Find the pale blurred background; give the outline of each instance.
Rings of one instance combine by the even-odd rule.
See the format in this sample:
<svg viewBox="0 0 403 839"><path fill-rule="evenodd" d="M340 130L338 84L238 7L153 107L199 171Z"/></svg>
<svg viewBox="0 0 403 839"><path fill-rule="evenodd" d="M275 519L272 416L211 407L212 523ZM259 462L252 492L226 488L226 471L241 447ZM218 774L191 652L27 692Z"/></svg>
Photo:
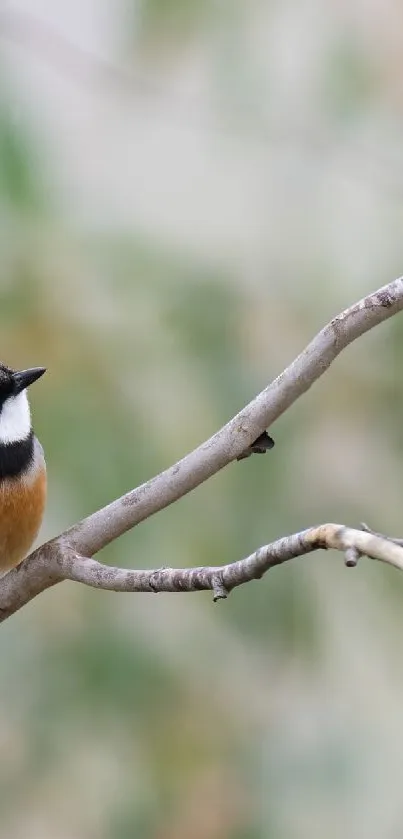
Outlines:
<svg viewBox="0 0 403 839"><path fill-rule="evenodd" d="M403 272L403 10L397 1L204 0L27 0L0 6L0 358L13 366L47 365L49 372L32 391L35 426L47 453L51 494L41 539L49 537L172 463L210 435L282 369L329 318L359 297ZM403 835L403 579L397 571L363 561L355 571L345 570L340 555L322 553L287 564L214 606L210 595L114 595L66 583L42 595L0 628L1 835L10 839L398 839ZM213 564L236 560L276 537L328 519L357 526L362 520L387 533L402 532L403 319L399 316L350 347L324 378L273 427L275 451L231 466L182 501L139 526L102 553L104 562L129 566Z"/></svg>

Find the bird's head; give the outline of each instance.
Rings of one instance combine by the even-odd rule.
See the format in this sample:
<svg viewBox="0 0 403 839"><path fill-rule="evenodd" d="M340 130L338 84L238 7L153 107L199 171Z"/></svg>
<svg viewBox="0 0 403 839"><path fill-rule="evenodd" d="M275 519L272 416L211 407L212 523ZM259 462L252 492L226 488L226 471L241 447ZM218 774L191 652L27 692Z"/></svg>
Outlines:
<svg viewBox="0 0 403 839"><path fill-rule="evenodd" d="M0 444L13 443L27 438L31 431L31 422L30 411L26 389L45 373L46 368L42 367L32 368L20 371L15 371L3 364L0 364Z"/></svg>

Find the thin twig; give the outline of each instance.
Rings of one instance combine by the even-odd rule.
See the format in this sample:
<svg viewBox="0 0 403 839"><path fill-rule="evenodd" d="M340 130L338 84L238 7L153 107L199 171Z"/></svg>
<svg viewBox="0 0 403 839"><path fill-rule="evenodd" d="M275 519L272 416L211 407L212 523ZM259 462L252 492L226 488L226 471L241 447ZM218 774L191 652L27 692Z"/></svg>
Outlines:
<svg viewBox="0 0 403 839"><path fill-rule="evenodd" d="M372 529L365 523L361 521L360 526L363 531L364 531L380 537L389 541L399 546L403 546L403 538L399 537L394 537L383 534Z"/></svg>
<svg viewBox="0 0 403 839"><path fill-rule="evenodd" d="M403 548L387 538L368 532L346 527L340 524L327 523L281 538L270 544L261 547L244 559L221 566L206 566L176 569L170 568L130 570L108 566L91 559L75 554L70 547L57 539L40 548L16 569L5 576L2 581L1 596L0 623L43 590L63 580L70 580L95 588L117 592L140 592L147 593L212 591L214 600L225 599L234 588L259 579L269 570L287 561L321 549L333 549L344 553L346 557L366 557L381 561L403 570Z"/></svg>
<svg viewBox="0 0 403 839"><path fill-rule="evenodd" d="M403 548L383 537L339 524L327 523L281 538L270 544L261 547L244 559L221 566L206 566L176 569L168 568L149 570L130 570L106 566L92 559L72 555L61 558L60 565L63 577L92 587L121 592L194 592L202 590L212 590L215 600L225 599L234 588L262 577L267 571L287 561L321 549L332 549L343 552L350 559L349 566L355 565L358 558L363 556L387 563L403 571Z"/></svg>

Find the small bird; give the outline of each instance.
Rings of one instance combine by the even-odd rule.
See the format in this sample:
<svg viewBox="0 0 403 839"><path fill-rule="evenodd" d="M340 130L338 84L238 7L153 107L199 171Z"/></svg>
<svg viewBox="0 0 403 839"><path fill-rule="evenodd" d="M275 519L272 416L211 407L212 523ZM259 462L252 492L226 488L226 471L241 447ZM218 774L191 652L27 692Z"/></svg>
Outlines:
<svg viewBox="0 0 403 839"><path fill-rule="evenodd" d="M27 554L37 535L42 521L45 506L47 485L45 460L42 447L32 430L30 410L26 389L44 374L46 368L40 367L19 371L15 371L0 362L0 575L19 564Z"/></svg>

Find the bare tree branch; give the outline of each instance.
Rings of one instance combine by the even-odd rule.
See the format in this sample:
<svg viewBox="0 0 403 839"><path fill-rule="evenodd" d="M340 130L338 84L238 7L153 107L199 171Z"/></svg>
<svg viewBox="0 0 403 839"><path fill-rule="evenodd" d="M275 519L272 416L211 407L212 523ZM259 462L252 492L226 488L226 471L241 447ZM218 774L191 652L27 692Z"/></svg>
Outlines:
<svg viewBox="0 0 403 839"><path fill-rule="evenodd" d="M4 576L1 597L3 606L0 612L1 621L41 591L62 580L70 580L108 591L153 593L164 592L193 592L211 589L215 601L226 598L233 588L261 578L267 571L291 559L308 554L319 549L334 549L344 553L346 567L355 566L359 558L364 556L381 561L403 570L403 548L394 541L371 532L353 529L339 524L327 523L281 538L270 544L261 547L244 559L222 566L209 566L180 569L167 568L131 570L107 566L96 561L73 553L68 546L59 552L49 543L49 562L44 561L42 555L45 545L12 572ZM17 575L20 588L20 599L16 600L15 579Z"/></svg>
<svg viewBox="0 0 403 839"><path fill-rule="evenodd" d="M64 578L83 583L90 586L120 592L193 592L201 590L213 590L214 600L225 599L233 588L260 578L272 568L289 560L320 549L334 549L345 553L345 562L348 567L355 565L360 557L364 556L384 562L403 570L403 548L385 537L369 532L349 528L339 524L327 523L281 538L270 544L261 547L247 558L222 566L208 566L183 569L162 568L155 570L129 570L107 566L93 560L77 556L62 557L60 564Z"/></svg>
<svg viewBox="0 0 403 839"><path fill-rule="evenodd" d="M403 278L399 278L361 300L331 320L292 363L263 391L212 437L173 466L80 522L36 551L17 568L9 572L2 580L0 586L0 620L8 617L43 590L66 578L97 587L119 591L195 591L201 589L213 589L216 598L224 597L233 588L261 575L272 566L321 547L345 551L347 565L356 564L359 556L366 555L403 569L403 551L398 544L371 532L351 530L340 525L323 525L283 539L259 550L248 558L221 568L163 569L152 571L132 571L108 567L87 558L142 521L182 497L252 447L257 438L301 396L328 368L341 351L358 337L399 312L403 307Z"/></svg>
<svg viewBox="0 0 403 839"><path fill-rule="evenodd" d="M334 318L318 334L296 359L264 390L211 438L177 463L116 501L85 519L67 532L66 536L74 550L83 555L93 555L118 536L186 494L212 476L251 446L258 436L286 411L326 370L343 349L361 335L403 309L403 278L399 278L363 299Z"/></svg>

